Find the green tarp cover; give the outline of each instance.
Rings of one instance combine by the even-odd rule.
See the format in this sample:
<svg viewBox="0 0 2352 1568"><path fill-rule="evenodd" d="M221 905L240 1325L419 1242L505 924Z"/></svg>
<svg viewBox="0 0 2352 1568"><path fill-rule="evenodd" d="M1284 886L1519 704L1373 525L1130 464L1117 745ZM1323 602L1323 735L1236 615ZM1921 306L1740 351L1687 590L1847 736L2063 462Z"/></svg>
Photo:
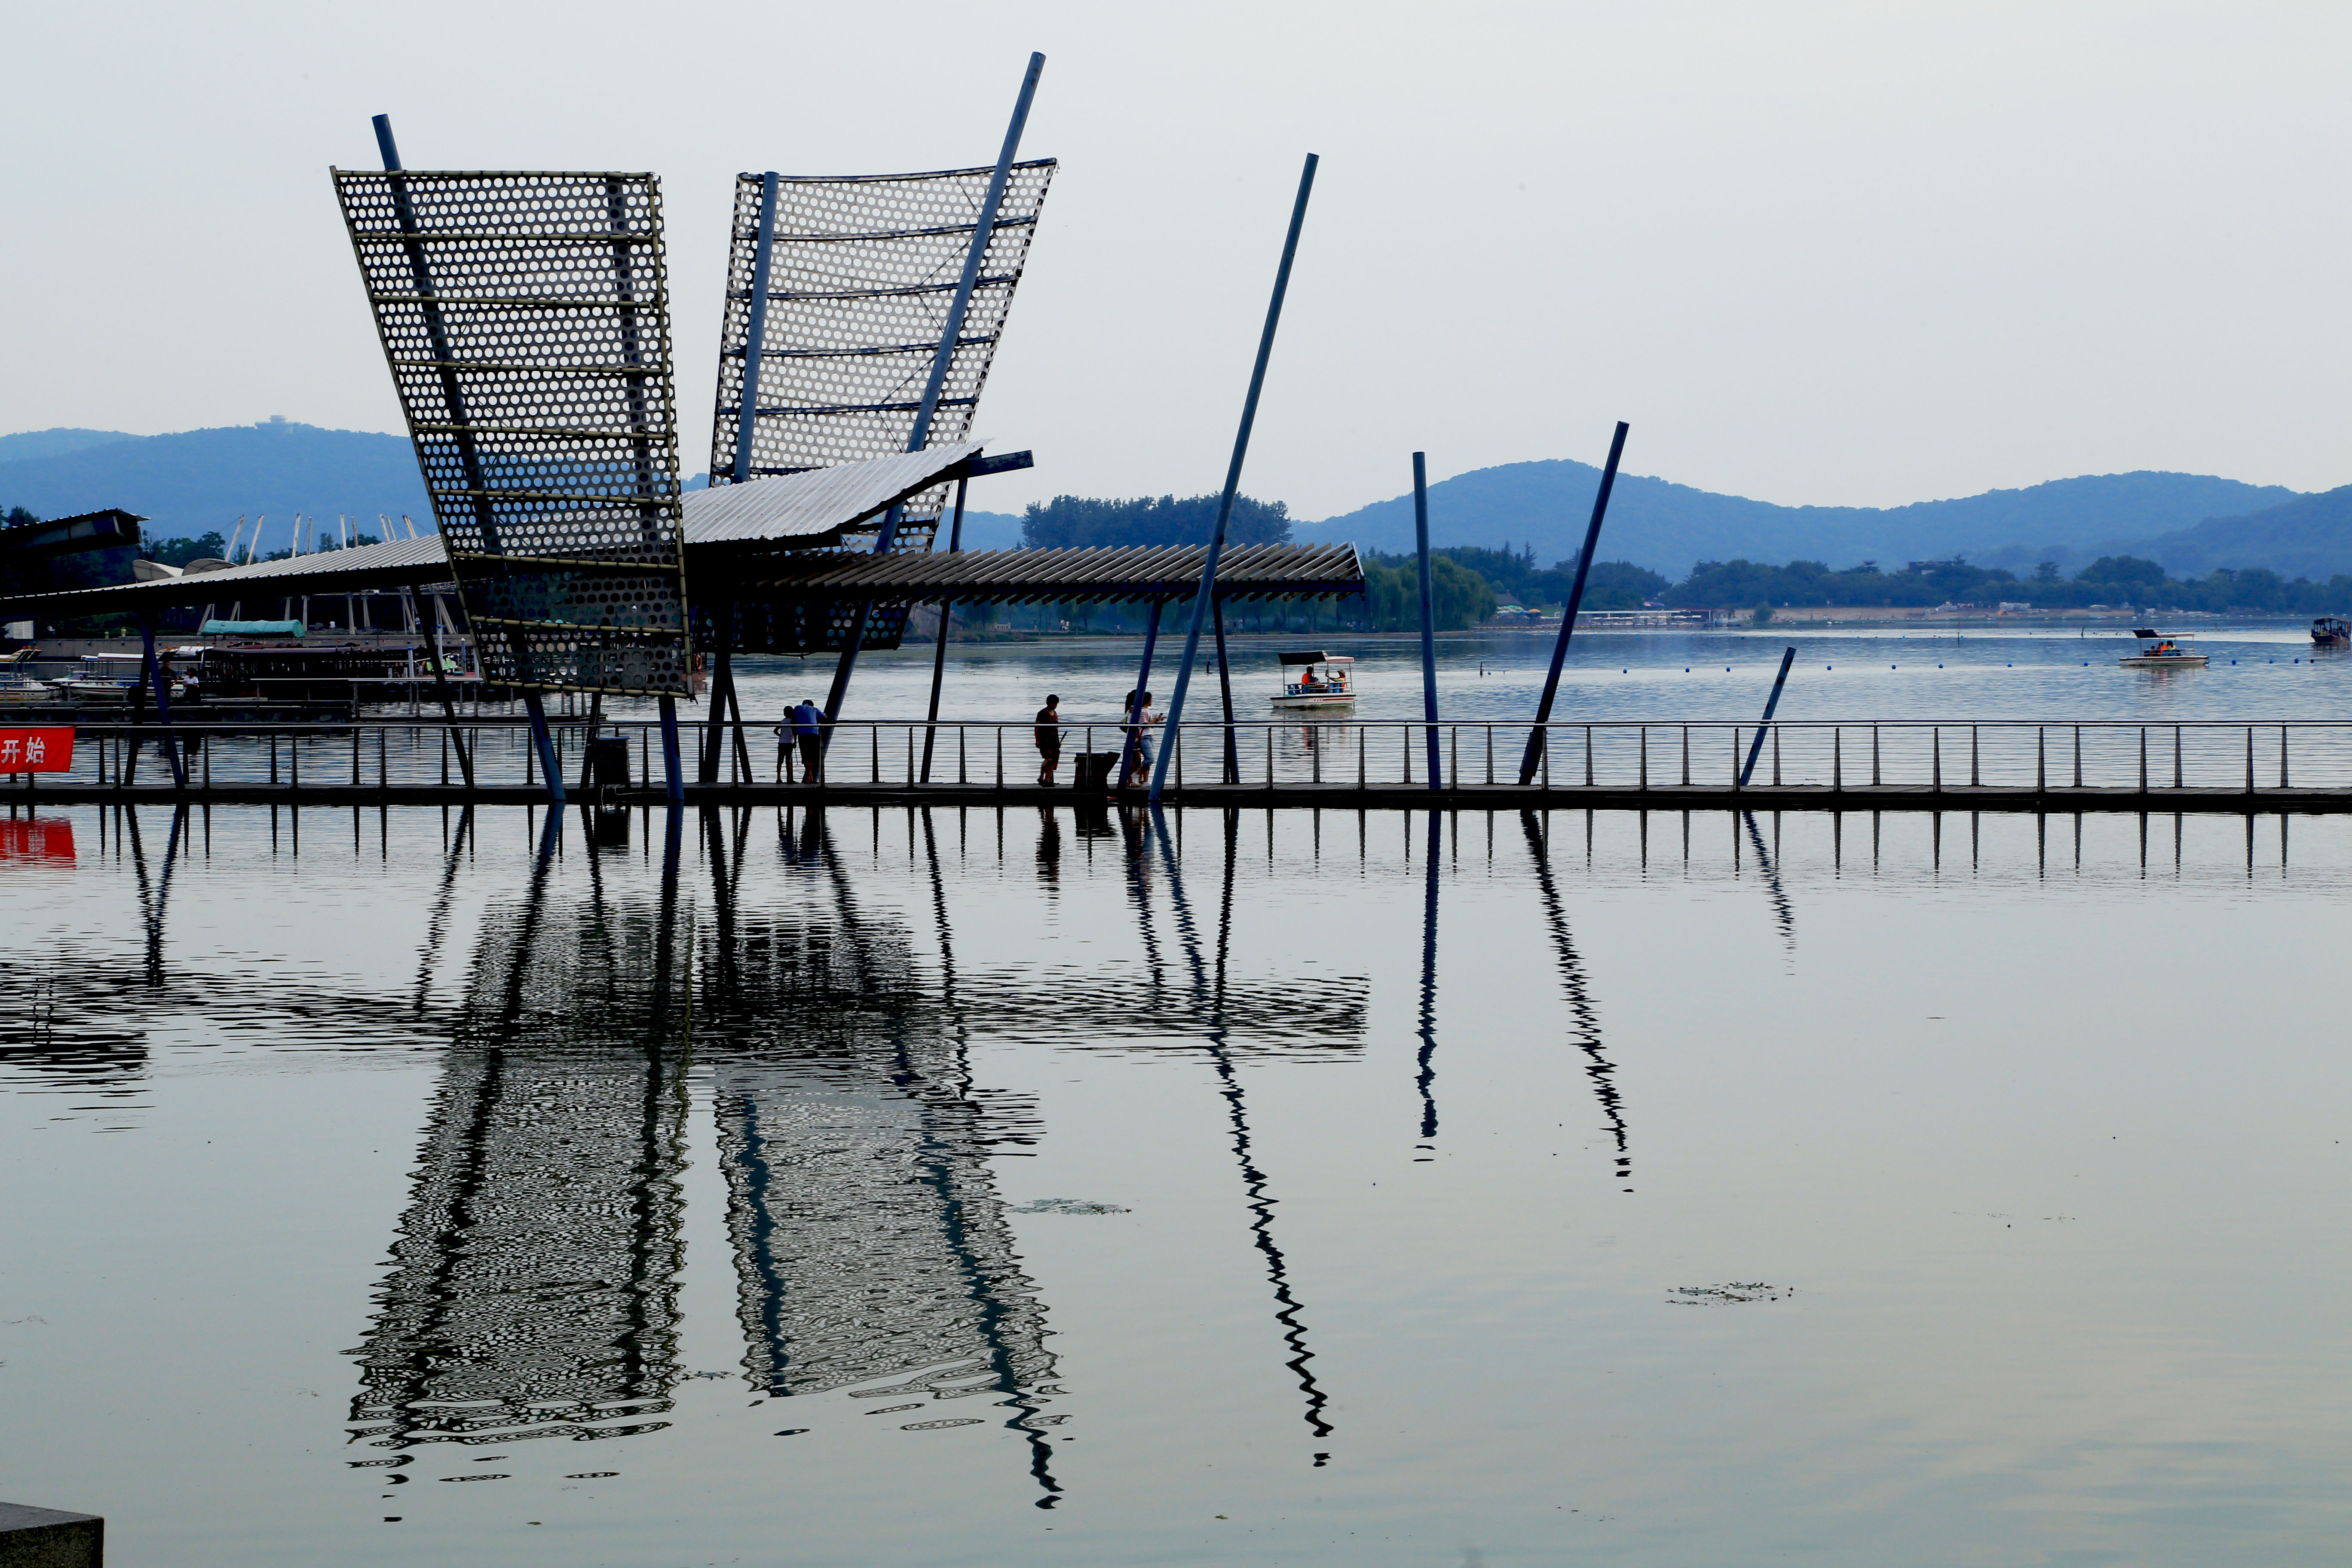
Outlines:
<svg viewBox="0 0 2352 1568"><path fill-rule="evenodd" d="M199 629L202 636L254 637L299 637L304 635L304 623L299 620L244 620L238 621L205 619Z"/></svg>

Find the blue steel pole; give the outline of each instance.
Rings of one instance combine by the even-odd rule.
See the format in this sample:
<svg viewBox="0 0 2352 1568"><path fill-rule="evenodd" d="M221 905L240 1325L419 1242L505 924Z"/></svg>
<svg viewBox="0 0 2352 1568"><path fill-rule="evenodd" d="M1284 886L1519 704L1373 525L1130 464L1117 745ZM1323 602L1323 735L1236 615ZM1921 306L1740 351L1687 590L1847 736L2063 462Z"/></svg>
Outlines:
<svg viewBox="0 0 2352 1568"><path fill-rule="evenodd" d="M775 214L780 176L773 170L764 173L757 232L737 422L737 437L730 481L740 483L749 479L763 363L765 325L768 305Z"/></svg>
<svg viewBox="0 0 2352 1568"><path fill-rule="evenodd" d="M1129 726L1121 752L1119 773L1113 788L1123 788L1144 735L1140 713L1147 708L1148 686L1161 616L1162 604L1156 598L1150 605L1137 684L1127 705ZM1160 763L1164 766L1169 747L1166 737L1175 733L1172 721L1164 733ZM1152 798L1156 801L1156 785Z"/></svg>
<svg viewBox="0 0 2352 1568"><path fill-rule="evenodd" d="M1573 631L1629 427L1621 420L1617 426L1597 494L1587 533L1532 729L1523 756L1519 783L1522 786L1531 783L1540 762L1545 742L1545 725L1549 721L1568 647Z"/></svg>
<svg viewBox="0 0 2352 1568"><path fill-rule="evenodd" d="M912 452L924 450L943 385L960 341L971 294L974 290L1045 61L1043 53L1033 52L1008 129L984 198L957 289L934 358L906 450ZM861 602L833 678L824 713L823 746L829 746L870 617L873 601ZM887 553L893 545L904 508L895 505L887 511L873 553Z"/></svg>
<svg viewBox="0 0 2352 1568"><path fill-rule="evenodd" d="M1433 601L1430 540L1426 498L1425 453L1414 452L1412 462L1419 586L1428 786L1433 791L1443 787L1438 726L1438 707L1433 641Z"/></svg>
<svg viewBox="0 0 2352 1568"><path fill-rule="evenodd" d="M172 723L167 687L155 650L154 618L152 613L142 612L140 617L146 674L155 695L159 717L163 731L163 745L173 773L176 788L186 788L185 763L179 748Z"/></svg>
<svg viewBox="0 0 2352 1568"><path fill-rule="evenodd" d="M662 737L667 797L671 807L676 808L683 804L683 773L676 699L673 695L664 694L657 699Z"/></svg>
<svg viewBox="0 0 2352 1568"><path fill-rule="evenodd" d="M1205 562L1168 718L1169 733L1173 734L1181 721L1206 616L1215 609L1217 572L1307 205L1319 159L1310 153L1306 158ZM1171 750L1164 745L1152 775L1149 798L1155 804L1161 799Z"/></svg>
<svg viewBox="0 0 2352 1568"><path fill-rule="evenodd" d="M566 801L560 763L546 719L541 696L536 689L525 689L521 695L529 720L532 740L546 781L551 806L561 808Z"/></svg>
<svg viewBox="0 0 2352 1568"><path fill-rule="evenodd" d="M1790 646L1786 650L1767 702L1759 728L1738 781L1738 787L1746 788L1754 770L1791 666L1796 649Z"/></svg>

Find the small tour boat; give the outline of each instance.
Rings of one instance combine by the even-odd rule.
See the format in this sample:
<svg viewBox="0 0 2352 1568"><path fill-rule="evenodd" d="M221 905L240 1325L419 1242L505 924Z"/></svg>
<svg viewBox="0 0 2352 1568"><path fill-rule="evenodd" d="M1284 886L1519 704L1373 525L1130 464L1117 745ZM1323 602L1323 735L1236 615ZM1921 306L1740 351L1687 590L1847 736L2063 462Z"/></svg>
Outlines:
<svg viewBox="0 0 2352 1568"><path fill-rule="evenodd" d="M2135 668L2201 668L2209 663L2208 656L2190 652L2179 647L2179 638L2147 628L2136 628L2132 634L2141 641L2137 651L2118 660L2120 666Z"/></svg>
<svg viewBox="0 0 2352 1568"><path fill-rule="evenodd" d="M86 655L79 662L79 671L58 684L68 701L79 705L100 705L129 704L134 689L144 679L143 655Z"/></svg>
<svg viewBox="0 0 2352 1568"><path fill-rule="evenodd" d="M2333 647L2352 647L2352 623L2340 616L2318 616L2313 621L2310 632L2311 639L2315 646Z"/></svg>
<svg viewBox="0 0 2352 1568"><path fill-rule="evenodd" d="M1352 658L1330 655L1318 651L1283 652L1279 656L1285 676L1283 693L1270 700L1276 709L1306 709L1352 706L1356 696L1352 677Z"/></svg>

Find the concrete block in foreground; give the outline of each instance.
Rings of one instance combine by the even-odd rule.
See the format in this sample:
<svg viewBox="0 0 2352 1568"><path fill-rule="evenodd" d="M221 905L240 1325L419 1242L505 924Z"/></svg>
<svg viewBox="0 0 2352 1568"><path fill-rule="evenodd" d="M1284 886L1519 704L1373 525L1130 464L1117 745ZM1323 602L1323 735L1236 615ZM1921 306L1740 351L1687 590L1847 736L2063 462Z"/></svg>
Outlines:
<svg viewBox="0 0 2352 1568"><path fill-rule="evenodd" d="M0 1568L103 1568L103 1519L98 1516L0 1502Z"/></svg>

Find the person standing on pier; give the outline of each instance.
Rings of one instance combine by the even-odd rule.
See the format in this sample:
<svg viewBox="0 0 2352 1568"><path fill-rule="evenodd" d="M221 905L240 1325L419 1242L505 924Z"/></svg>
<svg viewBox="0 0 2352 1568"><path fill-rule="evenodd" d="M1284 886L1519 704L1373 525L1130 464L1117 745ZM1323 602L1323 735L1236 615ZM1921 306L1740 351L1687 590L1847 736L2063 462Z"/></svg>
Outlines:
<svg viewBox="0 0 2352 1568"><path fill-rule="evenodd" d="M822 712L812 700L804 700L793 710L793 718L802 754L803 782L811 784L821 784L823 775Z"/></svg>
<svg viewBox="0 0 2352 1568"><path fill-rule="evenodd" d="M776 783L795 783L793 763L796 748L796 709L788 706L784 719L773 729L777 745Z"/></svg>
<svg viewBox="0 0 2352 1568"><path fill-rule="evenodd" d="M1155 760L1148 726L1162 721L1160 716L1150 710L1153 695L1150 690L1130 691L1129 700L1129 729L1134 743L1133 767L1127 782L1129 785L1139 786L1148 781Z"/></svg>
<svg viewBox="0 0 2352 1568"><path fill-rule="evenodd" d="M1050 694L1035 716L1034 736L1035 745L1041 755L1041 768L1038 782L1041 786L1053 788L1061 750L1060 721L1058 715L1058 694Z"/></svg>

